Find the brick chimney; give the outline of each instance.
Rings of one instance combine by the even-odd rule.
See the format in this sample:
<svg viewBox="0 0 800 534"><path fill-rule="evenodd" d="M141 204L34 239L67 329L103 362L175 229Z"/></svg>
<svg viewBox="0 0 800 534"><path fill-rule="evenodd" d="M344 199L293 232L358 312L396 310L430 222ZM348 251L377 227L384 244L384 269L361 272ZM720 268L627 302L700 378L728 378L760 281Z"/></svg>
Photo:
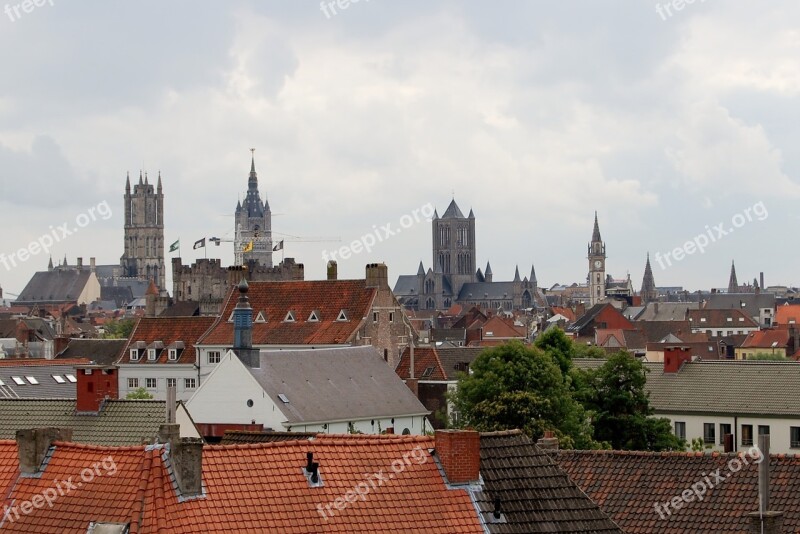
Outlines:
<svg viewBox="0 0 800 534"><path fill-rule="evenodd" d="M192 497L202 495L202 458L203 440L199 438L180 438L180 426L176 424L162 424L159 430L159 442L164 443L169 443L169 456L179 489L183 497Z"/></svg>
<svg viewBox="0 0 800 534"><path fill-rule="evenodd" d="M16 430L16 440L18 447L18 455L20 472L24 475L32 475L40 472L41 465L50 447L54 441L72 441L72 429L62 429L50 427L43 428L20 430Z"/></svg>
<svg viewBox="0 0 800 534"><path fill-rule="evenodd" d="M685 362L690 362L692 358L690 348L685 346L664 347L664 373L677 373Z"/></svg>
<svg viewBox="0 0 800 534"><path fill-rule="evenodd" d="M54 338L54 355L58 355L66 349L70 341L70 337L65 335L60 335Z"/></svg>
<svg viewBox="0 0 800 534"><path fill-rule="evenodd" d="M544 436L537 441L536 445L541 449L557 451L559 448L559 440L555 436L554 431L545 431Z"/></svg>
<svg viewBox="0 0 800 534"><path fill-rule="evenodd" d="M388 267L382 263L366 264L366 287L375 287L381 289L388 289Z"/></svg>
<svg viewBox="0 0 800 534"><path fill-rule="evenodd" d="M327 280L338 280L338 266L336 260L331 260L327 262Z"/></svg>
<svg viewBox="0 0 800 534"><path fill-rule="evenodd" d="M114 366L88 365L76 366L77 381L76 385L77 395L76 412L99 413L105 399L119 399L118 380L118 368Z"/></svg>
<svg viewBox="0 0 800 534"><path fill-rule="evenodd" d="M449 483L454 484L465 484L479 480L480 464L480 441L479 432L472 430L435 430L435 445L436 453Z"/></svg>

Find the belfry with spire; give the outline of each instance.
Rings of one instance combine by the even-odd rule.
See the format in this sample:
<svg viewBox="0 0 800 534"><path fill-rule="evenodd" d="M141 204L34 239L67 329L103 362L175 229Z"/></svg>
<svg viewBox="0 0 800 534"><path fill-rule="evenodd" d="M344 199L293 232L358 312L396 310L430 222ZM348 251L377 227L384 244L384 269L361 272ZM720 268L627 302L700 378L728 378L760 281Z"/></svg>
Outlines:
<svg viewBox="0 0 800 534"><path fill-rule="evenodd" d="M235 265L244 265L254 262L263 267L273 267L272 255L273 249L272 245L271 210L265 194L263 204L258 187L258 181L254 159L254 153L255 149L251 149L251 167L248 179L248 187L244 200L237 203L235 214L235 236L234 241Z"/></svg>

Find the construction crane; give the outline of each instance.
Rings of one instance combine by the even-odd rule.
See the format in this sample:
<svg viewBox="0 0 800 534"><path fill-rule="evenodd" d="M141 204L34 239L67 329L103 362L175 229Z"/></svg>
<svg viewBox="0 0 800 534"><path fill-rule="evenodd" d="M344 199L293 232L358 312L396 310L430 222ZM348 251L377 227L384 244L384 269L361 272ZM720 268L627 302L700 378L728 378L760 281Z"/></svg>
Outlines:
<svg viewBox="0 0 800 534"><path fill-rule="evenodd" d="M314 237L303 237L277 233L278 232L272 232L277 235L286 236L276 241L296 242L313 243L320 242L318 243L327 242L341 242L341 237L322 237L318 236ZM230 238L211 237L208 241L215 243L215 245L219 246L221 242L234 242L236 239ZM269 244L273 244L271 240ZM256 234L256 239L259 239Z"/></svg>
<svg viewBox="0 0 800 534"><path fill-rule="evenodd" d="M261 234L256 229L250 242L250 250L234 250L235 264L240 265L244 264L245 255L254 250L270 250L274 252L280 249L283 260L284 249L283 244L285 241L294 242L315 243L330 242L339 242L342 240L338 237L302 237L274 232L279 236L283 236L278 239L274 239ZM234 242L235 239L227 237L212 237L208 239L218 247L222 242ZM278 244L273 246L273 242Z"/></svg>

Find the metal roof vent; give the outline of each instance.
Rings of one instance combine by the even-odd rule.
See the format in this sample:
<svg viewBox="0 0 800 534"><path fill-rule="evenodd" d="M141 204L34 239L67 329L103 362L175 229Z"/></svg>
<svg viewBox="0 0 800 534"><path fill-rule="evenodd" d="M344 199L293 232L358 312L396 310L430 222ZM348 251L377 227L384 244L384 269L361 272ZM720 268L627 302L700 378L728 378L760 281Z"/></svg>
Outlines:
<svg viewBox="0 0 800 534"><path fill-rule="evenodd" d="M319 469L319 463L313 461L313 452L307 452L307 465L302 469L303 473L307 480L310 487L314 488L323 486L323 481Z"/></svg>

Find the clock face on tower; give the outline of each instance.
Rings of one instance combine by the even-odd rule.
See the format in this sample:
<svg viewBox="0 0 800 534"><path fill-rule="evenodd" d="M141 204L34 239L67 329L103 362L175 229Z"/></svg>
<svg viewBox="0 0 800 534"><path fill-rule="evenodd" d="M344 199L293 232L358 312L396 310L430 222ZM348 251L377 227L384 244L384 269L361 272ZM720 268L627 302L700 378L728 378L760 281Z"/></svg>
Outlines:
<svg viewBox="0 0 800 534"><path fill-rule="evenodd" d="M595 260L594 262L594 266L596 269L600 269L602 266L602 261L600 260Z"/></svg>

